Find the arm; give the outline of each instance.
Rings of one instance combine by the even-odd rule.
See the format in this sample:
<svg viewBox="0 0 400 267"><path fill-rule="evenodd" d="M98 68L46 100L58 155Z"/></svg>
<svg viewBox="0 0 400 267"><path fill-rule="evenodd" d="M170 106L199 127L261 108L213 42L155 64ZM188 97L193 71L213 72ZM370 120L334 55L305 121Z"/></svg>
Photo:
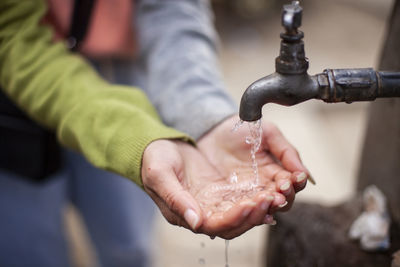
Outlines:
<svg viewBox="0 0 400 267"><path fill-rule="evenodd" d="M197 139L224 119L237 112L237 107L224 89L217 61L217 36L213 25L211 12L207 1L199 0L180 0L176 1L164 0L139 0L136 15L140 46L141 60L148 75L145 88L150 99L157 109L166 124L185 132Z"/></svg>
<svg viewBox="0 0 400 267"><path fill-rule="evenodd" d="M152 140L163 138L179 138L188 140L185 135L162 125L157 116L156 112L142 92L138 90L128 90L128 87L112 86L101 79L82 58L67 51L62 43L53 44L50 29L39 24L46 10L44 1L36 0L2 0L0 4L0 85L7 95L21 108L39 123L57 132L58 138L61 143L84 154L95 166L118 173L132 179L140 185L140 169L143 151Z"/></svg>
<svg viewBox="0 0 400 267"><path fill-rule="evenodd" d="M230 116L238 110L223 88L217 63L216 46L217 37L213 26L208 1L196 0L139 0L137 10L137 22L142 59L148 76L146 86L149 97L156 107L166 123L188 133L198 140L198 148L215 167L224 178L237 169L237 165L245 166L244 171L251 172L250 149L245 143L246 132L242 130L238 133L229 133L238 118ZM269 212L288 209L293 201L295 192L302 190L306 183L305 179L309 174L294 149L278 131L266 130L264 138L265 147L259 154L261 161L269 163L262 167L261 173L264 182L277 191ZM242 229L249 229L261 220L256 216L254 221L250 220ZM263 123L263 127L273 128L271 124ZM273 151L268 150L269 145L275 147ZM289 205L281 207L286 200Z"/></svg>

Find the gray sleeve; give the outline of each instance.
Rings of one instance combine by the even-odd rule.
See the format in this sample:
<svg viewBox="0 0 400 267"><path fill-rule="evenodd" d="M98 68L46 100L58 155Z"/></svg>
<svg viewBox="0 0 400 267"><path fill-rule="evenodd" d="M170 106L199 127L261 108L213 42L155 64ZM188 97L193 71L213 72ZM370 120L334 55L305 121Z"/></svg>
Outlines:
<svg viewBox="0 0 400 267"><path fill-rule="evenodd" d="M208 1L204 0L138 0L136 8L136 25L138 32L141 59L146 75L146 80L143 86L147 94L166 124L187 133L197 139L214 126L224 119L237 112L237 107L229 95L225 92L217 60L217 36L213 25L212 16Z"/></svg>

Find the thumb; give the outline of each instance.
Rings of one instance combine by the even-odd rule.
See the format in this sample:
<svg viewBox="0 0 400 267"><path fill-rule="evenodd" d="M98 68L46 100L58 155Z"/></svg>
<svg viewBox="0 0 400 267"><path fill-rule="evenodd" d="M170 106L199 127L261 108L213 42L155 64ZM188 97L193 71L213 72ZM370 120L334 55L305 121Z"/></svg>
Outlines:
<svg viewBox="0 0 400 267"><path fill-rule="evenodd" d="M163 176L164 176L163 182L158 184L157 189L159 197L164 201L169 210L176 214L180 218L184 220L186 224L188 224L192 230L197 230L203 222L203 218L201 209L199 205L192 195L186 190L182 186L178 179L176 174L172 169L168 169L170 170L164 172Z"/></svg>

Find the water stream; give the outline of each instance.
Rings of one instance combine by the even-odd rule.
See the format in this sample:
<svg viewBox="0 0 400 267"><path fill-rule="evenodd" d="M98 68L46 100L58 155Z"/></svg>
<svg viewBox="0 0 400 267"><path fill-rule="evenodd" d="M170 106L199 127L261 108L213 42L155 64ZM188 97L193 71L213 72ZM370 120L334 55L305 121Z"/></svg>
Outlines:
<svg viewBox="0 0 400 267"><path fill-rule="evenodd" d="M251 149L250 151L251 155L252 165L254 176L254 185L255 187L259 185L259 178L258 167L256 159L256 153L260 148L262 140L262 134L261 119L254 122L248 122L249 132L250 130L250 136L247 136L245 141L246 143L251 145Z"/></svg>
<svg viewBox="0 0 400 267"><path fill-rule="evenodd" d="M259 178L258 167L256 159L256 154L257 152L260 148L262 141L262 122L260 118L259 120L252 122L247 122L247 123L249 130L249 134L245 139L246 143L251 145L250 153L251 157L253 171L254 177L254 187L258 186L259 184ZM232 130L232 133L236 131L243 125L244 121L240 120L235 125ZM234 172L233 171L233 175L237 177L236 173ZM231 177L232 179L232 174Z"/></svg>
<svg viewBox="0 0 400 267"><path fill-rule="evenodd" d="M228 256L229 240L225 240L225 267L229 267Z"/></svg>
<svg viewBox="0 0 400 267"><path fill-rule="evenodd" d="M256 155L261 146L262 140L262 124L261 119L253 122L247 122L249 132L244 139L245 143L250 145L250 153L252 173L252 177L248 177L251 179L240 180L240 174L239 170L233 170L226 181L223 181L219 184L213 185L201 192L200 205L201 207L206 206L210 209L207 215L209 217L215 212L219 212L229 210L235 202L240 201L243 197L250 198L255 194L264 188L260 183ZM230 267L228 258L229 240L225 240L225 267ZM238 121L232 129L232 133L236 131L243 125L244 121ZM212 200L214 195L218 195L223 200L216 203L206 201L210 199ZM205 258L199 258L198 265L205 265L206 263ZM212 236L209 238L213 239L216 238Z"/></svg>
<svg viewBox="0 0 400 267"><path fill-rule="evenodd" d="M245 142L251 145L250 153L251 157L252 166L254 177L254 181L250 185L250 191L256 191L257 186L259 186L259 178L258 167L256 157L257 152L260 148L262 141L262 126L261 119L253 122L247 122L249 130L250 135L246 137ZM229 240L225 240L225 267L230 267L229 264L228 258ZM229 180L231 184L238 184L238 176L235 171L231 173ZM238 130L243 124L243 120L239 120L241 121L237 122L232 130L233 132ZM242 189L243 185L238 185L238 189Z"/></svg>

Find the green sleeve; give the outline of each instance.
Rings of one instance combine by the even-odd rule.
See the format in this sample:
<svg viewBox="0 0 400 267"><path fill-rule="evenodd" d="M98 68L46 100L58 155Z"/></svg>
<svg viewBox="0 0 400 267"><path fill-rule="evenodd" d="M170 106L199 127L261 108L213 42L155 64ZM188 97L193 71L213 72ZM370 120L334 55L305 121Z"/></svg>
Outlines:
<svg viewBox="0 0 400 267"><path fill-rule="evenodd" d="M56 131L59 141L64 145L82 153L91 163L100 168L115 172L133 180L141 186L140 171L143 152L147 145L154 140L162 138L178 138L189 141L188 137L181 133L165 126L160 121L156 112L144 94L138 89L120 86L113 86L102 80L82 58L68 51L63 43L52 43L52 33L48 27L41 25L41 19L46 11L46 3L41 0L0 0L0 86L10 98L32 118L42 125Z"/></svg>

